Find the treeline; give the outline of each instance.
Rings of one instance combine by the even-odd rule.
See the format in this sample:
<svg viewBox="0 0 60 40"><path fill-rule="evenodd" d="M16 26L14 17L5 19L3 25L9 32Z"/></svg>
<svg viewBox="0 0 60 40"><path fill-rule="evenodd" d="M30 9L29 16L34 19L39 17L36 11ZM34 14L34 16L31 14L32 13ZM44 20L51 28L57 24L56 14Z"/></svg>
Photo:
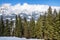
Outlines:
<svg viewBox="0 0 60 40"><path fill-rule="evenodd" d="M29 22L28 22L26 18L24 16L23 22L22 20L20 16L21 15L16 15L15 27L12 25L14 24L13 21L8 22L10 21L8 20L7 18L5 23L3 20L3 16L1 16L0 23L0 36L14 36L19 37L32 38L38 38L48 40L60 40L60 10L58 13L55 8L54 12L52 12L52 8L50 6L47 13L46 11L44 15L40 15L40 16L37 21L36 23L34 19L33 16ZM11 18L11 20L12 20L12 19Z"/></svg>

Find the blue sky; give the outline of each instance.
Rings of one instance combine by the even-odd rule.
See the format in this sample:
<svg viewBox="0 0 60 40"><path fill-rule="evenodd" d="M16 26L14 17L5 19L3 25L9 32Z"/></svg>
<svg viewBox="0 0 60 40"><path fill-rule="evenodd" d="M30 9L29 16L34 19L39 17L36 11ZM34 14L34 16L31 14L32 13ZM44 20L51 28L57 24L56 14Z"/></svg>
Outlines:
<svg viewBox="0 0 60 40"><path fill-rule="evenodd" d="M0 0L0 5L6 3L11 3L13 5L20 3L21 4L27 3L30 4L39 4L52 6L60 6L60 0Z"/></svg>

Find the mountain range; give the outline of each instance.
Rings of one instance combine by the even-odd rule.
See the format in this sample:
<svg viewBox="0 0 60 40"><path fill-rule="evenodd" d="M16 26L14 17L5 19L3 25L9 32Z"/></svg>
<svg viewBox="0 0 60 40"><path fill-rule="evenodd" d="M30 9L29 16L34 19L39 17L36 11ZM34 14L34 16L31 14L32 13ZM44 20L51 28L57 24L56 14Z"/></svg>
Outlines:
<svg viewBox="0 0 60 40"><path fill-rule="evenodd" d="M44 14L46 11L47 13L47 11L49 7L48 5L30 5L26 3L22 5L18 4L17 4L13 6L10 4L4 4L0 6L0 16L3 15L3 19L6 20L4 19L9 19L10 21L11 17L14 21L15 20L15 16L18 15L20 15L22 19L25 17L26 17L29 22L32 17L36 20L37 20L39 16ZM60 8L60 7L55 6L51 6L53 12L55 8L57 11L58 12Z"/></svg>

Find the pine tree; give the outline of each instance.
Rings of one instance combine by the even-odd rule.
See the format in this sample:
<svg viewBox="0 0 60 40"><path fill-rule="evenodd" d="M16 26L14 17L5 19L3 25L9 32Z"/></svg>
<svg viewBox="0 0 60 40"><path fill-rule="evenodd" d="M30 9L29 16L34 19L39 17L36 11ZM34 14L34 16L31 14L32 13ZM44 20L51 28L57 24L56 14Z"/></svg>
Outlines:
<svg viewBox="0 0 60 40"><path fill-rule="evenodd" d="M53 24L53 20L52 9L53 8L49 7L48 12L47 19L48 23L47 26L49 27L48 30L48 39L52 40L53 36L54 29Z"/></svg>
<svg viewBox="0 0 60 40"><path fill-rule="evenodd" d="M10 29L9 20L7 18L6 21L4 32L4 36L10 36Z"/></svg>
<svg viewBox="0 0 60 40"><path fill-rule="evenodd" d="M49 28L50 25L47 23L49 23L47 19L47 13L45 13L43 17L43 38L46 40L48 39L49 31L50 26Z"/></svg>
<svg viewBox="0 0 60 40"><path fill-rule="evenodd" d="M23 37L23 33L24 35L23 30L24 32L22 24L22 20L20 16L21 15L18 15L19 21L18 19L18 24L20 28L20 37Z"/></svg>
<svg viewBox="0 0 60 40"><path fill-rule="evenodd" d="M33 17L32 17L30 21L29 26L30 30L29 28L30 38L35 38L35 21Z"/></svg>
<svg viewBox="0 0 60 40"><path fill-rule="evenodd" d="M22 37L22 33L23 29L22 26L21 17L16 15L16 25L15 29L14 33L15 31L15 36L18 37Z"/></svg>
<svg viewBox="0 0 60 40"><path fill-rule="evenodd" d="M60 40L60 34L59 30L60 32L60 26L59 28L60 24L60 20L59 15L60 11L58 14L55 9L54 11L54 15L53 13L54 17L54 39ZM56 14L56 15L55 16L55 14Z"/></svg>
<svg viewBox="0 0 60 40"><path fill-rule="evenodd" d="M10 36L13 36L13 22L11 17L10 26Z"/></svg>
<svg viewBox="0 0 60 40"><path fill-rule="evenodd" d="M42 40L43 36L42 34L43 22L43 16L41 14L38 20L37 21L35 29L36 27L35 31L36 29L36 36L37 38L41 38Z"/></svg>
<svg viewBox="0 0 60 40"><path fill-rule="evenodd" d="M0 21L0 36L4 36L4 27L3 16L1 16Z"/></svg>
<svg viewBox="0 0 60 40"><path fill-rule="evenodd" d="M52 8L50 7L49 6L48 13L45 13L43 19L44 19L43 22L43 35L45 40L49 40L47 39L52 40L53 40L53 36L54 30L53 21Z"/></svg>
<svg viewBox="0 0 60 40"><path fill-rule="evenodd" d="M58 19L59 17L58 21L57 25L58 23L58 32L57 30L58 34L58 38L56 39L60 40L60 11L59 9Z"/></svg>
<svg viewBox="0 0 60 40"><path fill-rule="evenodd" d="M28 23L26 18L24 17L23 23L24 31L24 37L28 38L29 37L28 34Z"/></svg>

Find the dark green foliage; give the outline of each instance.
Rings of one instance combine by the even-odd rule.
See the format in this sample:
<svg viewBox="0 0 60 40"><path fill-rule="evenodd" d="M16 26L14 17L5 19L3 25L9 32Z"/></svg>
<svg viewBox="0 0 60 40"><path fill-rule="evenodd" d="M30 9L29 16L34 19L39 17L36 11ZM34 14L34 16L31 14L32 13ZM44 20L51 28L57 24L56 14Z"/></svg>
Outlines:
<svg viewBox="0 0 60 40"><path fill-rule="evenodd" d="M30 21L29 26L30 30L29 28L30 37L32 38L35 38L35 22L33 16Z"/></svg>
<svg viewBox="0 0 60 40"><path fill-rule="evenodd" d="M10 29L9 20L7 18L6 21L4 32L4 36L10 36Z"/></svg>
<svg viewBox="0 0 60 40"><path fill-rule="evenodd" d="M54 26L53 24L54 28L54 39L56 39L60 40L60 16L59 18L60 11L58 14L57 12L54 18ZM55 10L55 12L56 12L56 11ZM54 14L53 13L53 15L54 15Z"/></svg>
<svg viewBox="0 0 60 40"><path fill-rule="evenodd" d="M4 36L4 27L3 16L1 16L0 23L0 36Z"/></svg>
<svg viewBox="0 0 60 40"><path fill-rule="evenodd" d="M21 17L20 16L16 16L16 24L14 33L16 34L13 34L17 37L22 37L22 28L23 30L22 26Z"/></svg>
<svg viewBox="0 0 60 40"><path fill-rule="evenodd" d="M23 22L24 32L24 37L28 38L29 37L28 30L28 23L25 17L24 18Z"/></svg>
<svg viewBox="0 0 60 40"><path fill-rule="evenodd" d="M53 36L54 29L52 28L54 28L53 24L53 20L52 9L50 6L48 10L47 20L48 24L47 23L48 28L47 32L48 30L48 39L51 39L52 40Z"/></svg>
<svg viewBox="0 0 60 40"><path fill-rule="evenodd" d="M11 17L10 26L10 36L13 36L13 33L14 29L13 31L14 28L12 19Z"/></svg>
<svg viewBox="0 0 60 40"><path fill-rule="evenodd" d="M43 36L42 33L43 29L42 31L43 25L43 16L40 15L40 16L36 24L35 31L36 29L36 36L37 38L41 38L42 40Z"/></svg>

